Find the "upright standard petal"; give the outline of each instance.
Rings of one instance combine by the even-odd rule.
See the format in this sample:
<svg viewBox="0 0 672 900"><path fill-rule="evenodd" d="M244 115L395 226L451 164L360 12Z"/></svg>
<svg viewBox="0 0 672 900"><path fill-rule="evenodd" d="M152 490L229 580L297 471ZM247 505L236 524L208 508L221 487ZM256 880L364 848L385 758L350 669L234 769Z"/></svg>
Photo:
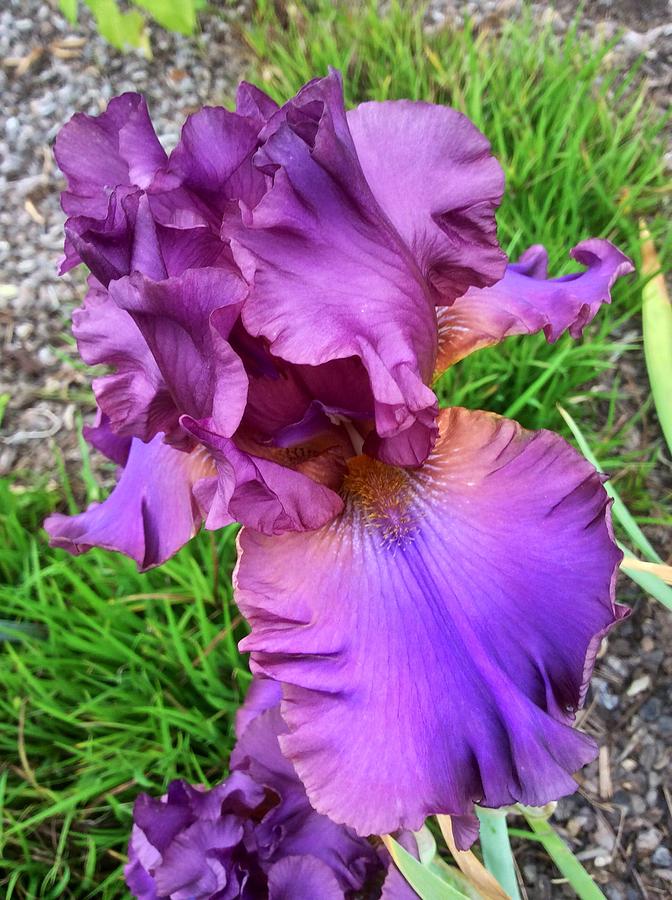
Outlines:
<svg viewBox="0 0 672 900"><path fill-rule="evenodd" d="M585 271L549 280L546 275L547 254L542 246L536 245L528 249L516 264L510 264L502 280L493 286L482 290L471 290L451 306L441 307L437 310L439 326L439 352L436 369L437 375L473 351L495 344L512 335L534 333L543 330L549 342L555 342L567 329L573 338L580 337L583 329L594 317L602 304L611 302L611 288L619 277L635 271L631 261L607 240L591 239L580 243L570 251L570 256L587 267Z"/></svg>
<svg viewBox="0 0 672 900"><path fill-rule="evenodd" d="M145 341L172 401L172 413L161 424L161 430L169 433L179 427L179 416L183 414L200 418L211 418L218 433L228 437L234 433L245 410L248 382L242 362L227 340L240 312L248 288L233 270L225 268L189 269L178 277L155 281L136 275L116 281L110 287L110 296L117 306L130 316ZM145 439L154 436L151 432L144 435Z"/></svg>
<svg viewBox="0 0 672 900"><path fill-rule="evenodd" d="M92 216L98 218L106 216L109 194L118 185L134 185L141 188L148 188L157 170L166 162L166 155L153 129L144 98L140 94L126 93L111 100L105 112L96 117L78 113L61 130L56 140L54 151L59 166L67 177L69 190L62 195L63 208L67 214Z"/></svg>
<svg viewBox="0 0 672 900"><path fill-rule="evenodd" d="M89 277L89 289L83 305L73 313L73 330L82 359L90 366L104 365L113 368L113 372L94 379L93 388L99 408L108 420L112 431L121 436L136 436L146 441L171 425L174 418L173 402L162 375L139 329L129 314L117 306L108 293L94 278Z"/></svg>
<svg viewBox="0 0 672 900"><path fill-rule="evenodd" d="M447 304L471 288L491 285L503 276L507 260L497 241L495 210L501 201L504 188L504 175L485 136L462 114L448 107L406 100L381 102L367 102L348 112L347 120L364 175L376 199L412 252L425 276L436 289L436 304Z"/></svg>
<svg viewBox="0 0 672 900"><path fill-rule="evenodd" d="M425 458L435 437L436 398L428 387L436 351L436 324L432 298L413 256L378 205L364 179L346 123L340 80L335 74L307 86L260 132L264 143L254 160L273 184L255 208L242 207L242 223L234 216L225 217L223 236L231 236L234 254L252 288L242 316L249 333L269 339L271 352L288 362L316 366L337 359L360 357L367 371L375 401L376 430L382 440L398 438L388 453L384 442L379 456L403 465L416 465ZM424 433L424 441L418 440L414 425Z"/></svg>
<svg viewBox="0 0 672 900"><path fill-rule="evenodd" d="M255 205L264 193L265 179L262 173L252 165L252 156L258 145L258 134L262 123L255 117L248 117L221 107L205 107L188 118L182 130L180 141L171 154L166 171L166 179L175 178L179 184L196 193L211 209L220 213L233 198L242 198L249 205Z"/></svg>
<svg viewBox="0 0 672 900"><path fill-rule="evenodd" d="M256 86L243 80L239 85L236 94L236 113L255 120L264 125L279 109L278 104L264 92Z"/></svg>
<svg viewBox="0 0 672 900"><path fill-rule="evenodd" d="M110 282L134 271L139 271L152 278L165 278L167 274L156 226L146 193L134 188L119 187L110 195L106 213L103 217L77 216L68 219L65 226L65 255L60 267L60 274L64 274L79 263L84 262L98 281L106 287Z"/></svg>
<svg viewBox="0 0 672 900"><path fill-rule="evenodd" d="M441 412L441 437L424 467L406 472L360 456L350 463L344 514L322 529L270 539L246 528L241 535L235 597L253 629L240 648L251 651L253 671L283 683L282 713L290 732L280 740L317 810L366 834L419 828L426 816L437 812L469 817L475 801L491 808L520 801L536 806L576 789L571 774L595 756L595 743L570 727L583 696L598 640L626 611L613 603L613 584L620 556L612 538L607 499L599 474L562 439L548 432L527 433L515 423L487 413L453 409Z"/></svg>
<svg viewBox="0 0 672 900"><path fill-rule="evenodd" d="M44 526L51 539L51 545L65 549L76 555L95 547L118 551L134 559L141 571L163 563L193 537L201 523L203 513L195 498L194 489L200 480L214 475L212 460L200 450L185 453L164 444L161 434L146 445L137 439L133 440L127 462L121 473L118 483L108 498L101 504L93 504L83 513L73 516L54 514L46 520Z"/></svg>

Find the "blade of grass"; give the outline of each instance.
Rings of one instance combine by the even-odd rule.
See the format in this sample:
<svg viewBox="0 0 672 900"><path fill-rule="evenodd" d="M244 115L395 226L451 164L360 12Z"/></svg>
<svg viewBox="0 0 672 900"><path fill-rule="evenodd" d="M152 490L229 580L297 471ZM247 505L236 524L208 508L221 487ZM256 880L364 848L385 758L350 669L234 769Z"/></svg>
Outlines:
<svg viewBox="0 0 672 900"><path fill-rule="evenodd" d="M613 501L612 511L636 547L653 562L662 563L663 561L652 546L623 502L618 493L608 480L605 484L605 489ZM604 472L599 464L581 430L576 422L566 409L558 405L558 410L570 429L581 451L586 458L599 472Z"/></svg>
<svg viewBox="0 0 672 900"><path fill-rule="evenodd" d="M605 896L579 861L553 828L547 819L538 817L522 809L523 814L530 828L542 844L546 851L562 874L568 881L580 900L605 900Z"/></svg>
<svg viewBox="0 0 672 900"><path fill-rule="evenodd" d="M642 275L648 279L642 290L642 325L646 364L658 418L669 449L672 454L672 309L660 261L653 241L645 224L640 222L640 235L642 243Z"/></svg>
<svg viewBox="0 0 672 900"><path fill-rule="evenodd" d="M540 392L542 387L561 369L563 363L572 350L572 346L568 343L561 351L556 354L548 365L540 375L531 383L527 389L520 394L505 410L504 415L510 418L515 418L525 406Z"/></svg>
<svg viewBox="0 0 672 900"><path fill-rule="evenodd" d="M15 622L10 620L0 619L0 641L11 641L16 642L21 640L26 637L31 637L39 639L46 637L46 630L43 625L36 623L23 623Z"/></svg>

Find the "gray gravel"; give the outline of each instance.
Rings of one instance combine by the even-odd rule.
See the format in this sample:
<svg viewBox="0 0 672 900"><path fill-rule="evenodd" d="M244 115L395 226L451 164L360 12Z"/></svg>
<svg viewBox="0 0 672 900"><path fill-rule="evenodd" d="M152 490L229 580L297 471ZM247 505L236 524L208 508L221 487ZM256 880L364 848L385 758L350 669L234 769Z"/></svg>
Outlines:
<svg viewBox="0 0 672 900"><path fill-rule="evenodd" d="M160 138L168 147L176 143L183 118L202 104L228 101L243 68L243 55L230 23L240 16L240 10L229 8L225 17L209 17L207 40L193 41L155 29L153 36L154 61L149 61L137 54L121 55L99 38L85 10L81 15L81 24L73 28L57 13L58 0L5 0L0 11L0 94L3 98L0 125L0 345L2 352L0 395L10 395L0 431L0 476L11 472L30 481L34 472L50 477L54 470L54 446L58 446L75 470L79 453L76 438L76 412L90 405L89 380L68 358L73 355L64 337L72 307L82 300L82 274L58 279L56 269L62 250L63 215L58 202L63 182L51 156L51 145L62 124L76 111L99 113L112 96L131 89L145 93Z"/></svg>

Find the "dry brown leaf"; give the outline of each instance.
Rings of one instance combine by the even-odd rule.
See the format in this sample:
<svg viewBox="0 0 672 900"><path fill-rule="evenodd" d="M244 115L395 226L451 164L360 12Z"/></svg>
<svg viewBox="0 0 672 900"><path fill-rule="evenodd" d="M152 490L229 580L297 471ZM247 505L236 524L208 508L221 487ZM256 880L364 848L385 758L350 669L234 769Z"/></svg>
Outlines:
<svg viewBox="0 0 672 900"><path fill-rule="evenodd" d="M610 800L613 795L613 788L611 776L610 754L608 745L601 745L599 752L598 764L599 784L599 792L601 800Z"/></svg>
<svg viewBox="0 0 672 900"><path fill-rule="evenodd" d="M43 54L45 48L39 47L34 47L26 56L20 57L8 57L3 60L3 63L6 67L14 69L14 74L18 77L22 77L30 68Z"/></svg>
<svg viewBox="0 0 672 900"><path fill-rule="evenodd" d="M27 199L24 204L24 208L31 218L35 222L40 225L44 225L46 221L44 217L39 211L31 200Z"/></svg>
<svg viewBox="0 0 672 900"><path fill-rule="evenodd" d="M52 46L58 46L64 48L81 48L86 45L87 41L85 37L70 35L55 41Z"/></svg>
<svg viewBox="0 0 672 900"><path fill-rule="evenodd" d="M672 566L664 564L647 562L634 557L627 556L621 561L621 568L648 572L655 575L668 584L672 584Z"/></svg>
<svg viewBox="0 0 672 900"><path fill-rule="evenodd" d="M52 55L60 59L68 60L80 58L82 54L81 50L57 47L51 49Z"/></svg>
<svg viewBox="0 0 672 900"><path fill-rule="evenodd" d="M490 872L485 868L472 851L462 851L457 849L453 835L451 817L447 815L438 815L436 817L447 845L458 866L463 873L486 900L512 900Z"/></svg>

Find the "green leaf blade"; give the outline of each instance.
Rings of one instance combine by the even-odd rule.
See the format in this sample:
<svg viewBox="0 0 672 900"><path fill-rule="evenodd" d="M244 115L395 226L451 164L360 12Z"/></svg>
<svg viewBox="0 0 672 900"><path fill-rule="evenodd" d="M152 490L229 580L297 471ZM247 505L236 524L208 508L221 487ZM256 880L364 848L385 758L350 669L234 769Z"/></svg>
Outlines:
<svg viewBox="0 0 672 900"><path fill-rule="evenodd" d="M387 836L384 841L394 863L408 883L422 900L446 900L450 898L454 900L469 900L468 896L454 887L416 859L407 851L391 836Z"/></svg>
<svg viewBox="0 0 672 900"><path fill-rule="evenodd" d="M650 276L642 291L642 326L646 364L657 414L668 448L672 453L672 307L656 250L647 228L641 227L642 240L643 272L644 276Z"/></svg>
<svg viewBox="0 0 672 900"><path fill-rule="evenodd" d="M522 810L530 828L539 839L546 851L562 874L568 881L578 896L579 900L606 900L605 896L576 857L550 824L548 820Z"/></svg>
<svg viewBox="0 0 672 900"><path fill-rule="evenodd" d="M60 0L60 10L71 25L75 25L77 21L77 0Z"/></svg>
<svg viewBox="0 0 672 900"><path fill-rule="evenodd" d="M476 810L480 823L480 842L483 855L483 861L486 868L497 880L501 886L513 900L520 900L520 895L508 832L506 814L498 811Z"/></svg>
<svg viewBox="0 0 672 900"><path fill-rule="evenodd" d="M629 511L611 483L607 481L604 486L607 493L613 500L612 511L636 547L652 562L662 563L661 558L650 543ZM558 410L570 429L581 451L586 458L599 472L604 472L594 455L578 425L571 415L563 408L559 406Z"/></svg>

